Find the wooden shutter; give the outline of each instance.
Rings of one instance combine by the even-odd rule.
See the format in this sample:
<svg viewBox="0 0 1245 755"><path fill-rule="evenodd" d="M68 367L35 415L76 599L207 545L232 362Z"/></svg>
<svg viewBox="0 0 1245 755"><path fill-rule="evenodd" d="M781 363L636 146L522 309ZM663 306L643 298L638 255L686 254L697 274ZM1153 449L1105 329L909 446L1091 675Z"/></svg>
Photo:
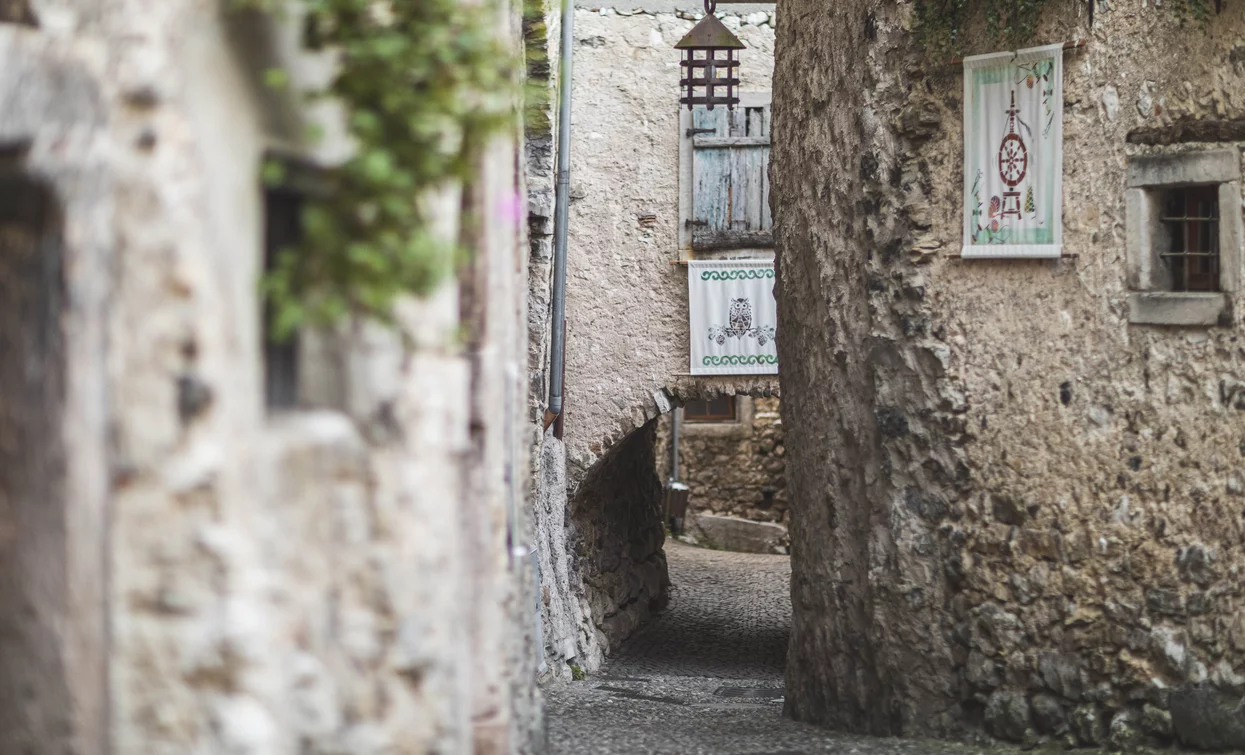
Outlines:
<svg viewBox="0 0 1245 755"><path fill-rule="evenodd" d="M721 107L711 110L697 107L692 113L692 180L691 245L694 250L714 250L773 247L773 243L769 196L768 166L770 154L770 105L767 97L746 99L732 111Z"/></svg>

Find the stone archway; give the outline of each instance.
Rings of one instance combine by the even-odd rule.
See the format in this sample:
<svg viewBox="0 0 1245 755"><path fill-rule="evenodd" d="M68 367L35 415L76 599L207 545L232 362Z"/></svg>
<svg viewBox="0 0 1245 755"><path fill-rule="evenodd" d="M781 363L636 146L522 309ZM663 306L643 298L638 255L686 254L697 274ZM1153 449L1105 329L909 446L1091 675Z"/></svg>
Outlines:
<svg viewBox="0 0 1245 755"><path fill-rule="evenodd" d="M591 620L603 637L607 653L623 642L664 603L669 582L663 546L665 535L662 513L662 485L655 471L656 420L650 421L610 449L589 472L570 499L572 538L569 546L577 553Z"/></svg>
<svg viewBox="0 0 1245 755"><path fill-rule="evenodd" d="M669 581L664 551L665 529L662 513L663 483L656 471L657 424L660 418L684 402L728 394L766 396L776 393L776 379L717 378L708 380L682 378L662 387L636 389L633 402L615 402L619 411L611 425L587 441L579 423L569 423L565 442L547 433L543 442L540 479L535 507L541 583L544 642L547 659L556 672L563 662L592 672L665 603ZM599 404L584 413L601 412Z"/></svg>

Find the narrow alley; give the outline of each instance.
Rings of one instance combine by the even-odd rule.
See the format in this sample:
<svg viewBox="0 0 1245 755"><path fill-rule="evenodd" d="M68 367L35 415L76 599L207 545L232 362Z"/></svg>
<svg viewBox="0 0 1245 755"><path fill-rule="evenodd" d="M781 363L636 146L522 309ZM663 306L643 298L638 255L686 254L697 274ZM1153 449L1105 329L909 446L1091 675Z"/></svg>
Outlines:
<svg viewBox="0 0 1245 755"><path fill-rule="evenodd" d="M1245 753L1245 0L0 0L0 755L992 755Z"/></svg>
<svg viewBox="0 0 1245 755"><path fill-rule="evenodd" d="M669 607L628 642L597 676L547 689L549 752L553 755L801 755L829 752L865 755L972 755L987 751L948 744L846 736L782 717L784 668L791 614L789 595L790 559L786 556L722 552L689 546L670 539L665 545L673 587Z"/></svg>

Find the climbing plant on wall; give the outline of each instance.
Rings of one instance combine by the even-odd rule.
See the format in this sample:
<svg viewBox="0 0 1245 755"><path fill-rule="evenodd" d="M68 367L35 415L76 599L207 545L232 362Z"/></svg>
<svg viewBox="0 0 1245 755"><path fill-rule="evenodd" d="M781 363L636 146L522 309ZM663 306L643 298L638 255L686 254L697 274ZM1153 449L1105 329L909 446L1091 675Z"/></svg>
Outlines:
<svg viewBox="0 0 1245 755"><path fill-rule="evenodd" d="M916 0L914 11L915 30L923 46L935 56L950 56L962 52L963 35L967 27L980 19L988 36L1004 46L1012 48L1035 44L1033 37L1044 8L1050 4L1050 0ZM1221 0L1167 0L1162 7L1183 19L1206 21ZM1092 3L1098 0L1083 0Z"/></svg>
<svg viewBox="0 0 1245 755"><path fill-rule="evenodd" d="M276 336L287 335L303 323L326 324L349 314L360 314L392 323L394 302L403 294L427 294L453 270L460 250L431 231L423 202L430 192L455 180L469 180L481 148L497 130L513 124L517 94L514 61L498 34L491 1L431 0L236 0L240 7L280 13L284 2L301 3L305 11L305 44L312 49L332 49L338 58L337 74L322 95L342 103L355 149L347 163L328 171L328 193L309 199L303 212L303 240L297 248L285 250L262 284L274 307ZM276 69L265 76L271 87L289 86L287 74ZM280 165L265 165L265 180L274 184L283 180Z"/></svg>

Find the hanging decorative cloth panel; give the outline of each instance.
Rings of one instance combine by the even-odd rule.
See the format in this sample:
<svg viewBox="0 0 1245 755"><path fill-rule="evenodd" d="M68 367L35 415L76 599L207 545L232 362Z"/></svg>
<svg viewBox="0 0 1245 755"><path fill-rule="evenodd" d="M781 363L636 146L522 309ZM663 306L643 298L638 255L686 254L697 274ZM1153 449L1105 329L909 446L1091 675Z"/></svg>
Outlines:
<svg viewBox="0 0 1245 755"><path fill-rule="evenodd" d="M777 319L774 291L775 273L773 260L715 260L689 262L689 299L691 342L691 375L710 375L778 374L775 339Z"/></svg>
<svg viewBox="0 0 1245 755"><path fill-rule="evenodd" d="M965 115L964 239L961 256L979 258L1058 258L1062 251L1063 72L1063 45L1059 44L1011 52L974 56L964 59Z"/></svg>

